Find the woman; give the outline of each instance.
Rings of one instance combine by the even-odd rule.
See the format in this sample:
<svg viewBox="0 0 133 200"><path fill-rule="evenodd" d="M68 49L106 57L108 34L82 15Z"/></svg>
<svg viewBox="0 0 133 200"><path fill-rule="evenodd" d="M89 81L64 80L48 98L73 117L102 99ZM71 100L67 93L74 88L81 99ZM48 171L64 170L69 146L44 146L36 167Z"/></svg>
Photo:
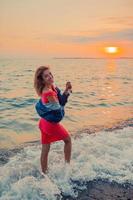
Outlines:
<svg viewBox="0 0 133 200"><path fill-rule="evenodd" d="M41 137L42 149L40 161L41 161L41 168L43 173L46 173L48 168L48 155L50 148L50 144L57 141L62 140L64 141L64 152L65 162L70 163L71 155L71 147L72 145L70 136L68 132L59 122L55 122L54 120L56 113L53 113L57 111L54 110L54 112L51 111L50 112L43 115L43 116L44 117L39 120L39 128L41 132ZM43 66L42 66L37 69L35 73L34 84L35 89L37 93L41 98L41 100L42 104L47 105L48 103L53 104L58 104L62 106L65 106L67 99L70 94L70 91L72 87L70 82L66 82L66 88L63 94L64 95L61 95L60 90L56 87L54 87L53 82L54 84L54 79L49 67ZM50 115L50 118L46 116Z"/></svg>

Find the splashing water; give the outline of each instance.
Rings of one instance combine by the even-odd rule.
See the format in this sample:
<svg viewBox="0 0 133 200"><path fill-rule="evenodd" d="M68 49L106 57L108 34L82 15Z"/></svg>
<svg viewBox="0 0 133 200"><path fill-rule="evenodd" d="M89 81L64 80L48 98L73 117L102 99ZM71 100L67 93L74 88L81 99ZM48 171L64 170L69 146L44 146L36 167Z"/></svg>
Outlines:
<svg viewBox="0 0 133 200"><path fill-rule="evenodd" d="M63 143L59 142L55 143L51 146L51 150L49 154L49 170L48 174L43 177L40 171L40 153L41 149L40 145L36 144L29 146L25 147L19 152L14 156L10 158L8 163L5 164L0 167L0 200L21 200L19 199L28 200L33 199L40 200L44 199L53 200L61 199L62 195L76 197L78 194L78 189L83 190L86 186L85 184L91 180L100 179L116 182L122 184L128 183L133 185L133 158L132 154L133 150L133 145L132 141L133 137L133 127L126 127L128 128L114 130L109 132L105 131L101 131L96 134L92 134L82 133L81 137L72 140L73 145L72 156L72 160L70 165L65 165L63 158Z"/></svg>

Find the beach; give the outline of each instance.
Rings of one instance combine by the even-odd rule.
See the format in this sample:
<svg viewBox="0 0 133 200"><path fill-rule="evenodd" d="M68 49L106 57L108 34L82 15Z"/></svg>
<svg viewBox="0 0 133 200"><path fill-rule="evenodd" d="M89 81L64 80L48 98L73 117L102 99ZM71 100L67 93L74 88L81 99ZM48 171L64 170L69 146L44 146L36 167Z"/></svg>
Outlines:
<svg viewBox="0 0 133 200"><path fill-rule="evenodd" d="M85 59L71 60L57 59L43 60L15 60L8 59L0 61L0 68L2 76L1 83L2 87L0 100L1 104L0 146L0 200L43 200L57 200L61 199L68 200L94 200L133 200L133 158L132 154L133 150L133 145L132 141L133 137L133 115L132 78L131 68L133 60L117 60L112 62L102 59L97 59L89 60ZM49 160L49 171L46 177L41 177L40 164L40 154L41 150L40 137L38 126L39 117L36 112L34 106L38 99L33 88L33 76L37 65L41 65L41 63L49 63L55 76L55 81L63 92L64 86L66 81L71 80L73 87L73 92L70 97L65 109L66 113L65 117L61 123L67 128L71 135L73 147L72 152L72 157L70 166L64 164L63 151L63 142L57 142L51 145ZM70 72L73 67L73 73Z"/></svg>
<svg viewBox="0 0 133 200"><path fill-rule="evenodd" d="M122 126L109 130L92 133L83 132L82 137L72 138L73 147L72 160L71 165L67 166L63 164L62 152L63 144L60 142L53 144L50 155L49 164L49 171L46 177L42 177L40 171L39 163L40 145L39 141L24 144L20 147L12 149L3 149L0 154L0 164L1 170L0 174L1 182L0 181L1 188L0 195L2 200L15 199L17 200L22 199L49 199L47 200L57 199L72 200L77 199L81 200L89 199L93 200L108 199L112 200L117 199L127 200L132 200L133 194L132 162L132 152L133 148L132 141L132 121L128 122L127 126Z"/></svg>

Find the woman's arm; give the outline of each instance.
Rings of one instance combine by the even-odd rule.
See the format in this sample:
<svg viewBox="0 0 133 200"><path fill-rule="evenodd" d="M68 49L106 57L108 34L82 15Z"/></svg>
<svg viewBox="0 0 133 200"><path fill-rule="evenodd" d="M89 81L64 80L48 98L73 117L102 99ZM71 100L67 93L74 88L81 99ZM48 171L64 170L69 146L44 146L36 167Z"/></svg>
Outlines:
<svg viewBox="0 0 133 200"><path fill-rule="evenodd" d="M64 90L63 95L61 92L59 88L57 86L56 88L59 101L59 102L61 106L65 106L66 102L67 103L69 95L70 95L71 92L72 94L72 86L70 82L67 82L66 85L65 92Z"/></svg>

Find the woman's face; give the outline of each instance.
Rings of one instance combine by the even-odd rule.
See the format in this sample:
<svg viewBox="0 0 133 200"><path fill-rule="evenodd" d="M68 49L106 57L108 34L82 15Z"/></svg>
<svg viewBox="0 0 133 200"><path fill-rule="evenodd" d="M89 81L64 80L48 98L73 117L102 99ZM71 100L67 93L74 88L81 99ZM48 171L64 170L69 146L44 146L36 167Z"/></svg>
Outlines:
<svg viewBox="0 0 133 200"><path fill-rule="evenodd" d="M43 74L43 78L46 85L52 85L54 81L53 75L52 74L50 70L48 69L44 71Z"/></svg>

